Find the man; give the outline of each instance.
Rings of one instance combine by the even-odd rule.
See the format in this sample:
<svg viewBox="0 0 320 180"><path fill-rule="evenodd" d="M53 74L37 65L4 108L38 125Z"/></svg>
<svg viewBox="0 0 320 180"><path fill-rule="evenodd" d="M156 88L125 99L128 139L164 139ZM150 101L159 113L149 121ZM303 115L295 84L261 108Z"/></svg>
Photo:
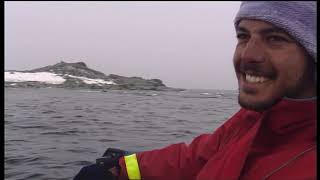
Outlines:
<svg viewBox="0 0 320 180"><path fill-rule="evenodd" d="M156 180L232 180L241 179L245 180L266 179L275 180L316 179L316 57L316 1L260 1L256 2L252 1L242 3L234 22L238 41L234 55L234 64L239 86L239 95L238 99L241 109L212 134L203 134L194 139L189 146L183 143L171 145L162 149L142 152L126 156L119 157L119 167L109 169L118 180L133 179ZM108 171L95 165L83 168L75 179L80 179L97 171Z"/></svg>

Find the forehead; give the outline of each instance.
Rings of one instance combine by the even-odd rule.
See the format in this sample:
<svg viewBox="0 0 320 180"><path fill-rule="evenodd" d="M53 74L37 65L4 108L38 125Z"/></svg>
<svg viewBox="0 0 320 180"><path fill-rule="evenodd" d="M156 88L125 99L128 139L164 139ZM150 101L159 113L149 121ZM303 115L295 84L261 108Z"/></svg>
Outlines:
<svg viewBox="0 0 320 180"><path fill-rule="evenodd" d="M278 33L282 33L288 35L288 33L284 32L286 31L282 29L277 27L270 23L264 21L258 20L244 19L242 20L241 20L236 28L237 31L247 31L251 33L274 33L274 32Z"/></svg>

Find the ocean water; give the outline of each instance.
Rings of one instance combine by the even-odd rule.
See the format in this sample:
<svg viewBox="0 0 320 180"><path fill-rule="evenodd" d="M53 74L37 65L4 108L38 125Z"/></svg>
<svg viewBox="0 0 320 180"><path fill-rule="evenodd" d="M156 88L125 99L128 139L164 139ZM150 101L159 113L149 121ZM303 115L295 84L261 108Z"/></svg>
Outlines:
<svg viewBox="0 0 320 180"><path fill-rule="evenodd" d="M93 163L95 159L101 156L108 147L112 147L132 151L140 151L161 148L171 144L183 142L189 143L197 136L203 133L211 133L233 114L239 110L236 91L198 90L190 90L179 92L133 91L113 91L103 92L87 90L73 90L52 88L34 89L25 89L5 88L5 117L4 121L5 127L5 179L9 180L60 179L72 179L83 166Z"/></svg>

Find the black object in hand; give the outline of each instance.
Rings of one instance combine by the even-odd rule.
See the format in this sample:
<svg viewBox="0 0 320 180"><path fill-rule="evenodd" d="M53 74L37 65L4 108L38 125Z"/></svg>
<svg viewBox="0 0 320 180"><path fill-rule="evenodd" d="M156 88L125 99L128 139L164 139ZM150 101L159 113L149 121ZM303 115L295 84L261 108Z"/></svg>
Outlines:
<svg viewBox="0 0 320 180"><path fill-rule="evenodd" d="M115 168L119 170L120 170L119 162L119 158L126 155L130 154L130 152L121 150L119 149L112 148L108 148L103 155L103 157L97 159L95 164L83 167L80 171L74 178L73 180L116 180L116 178L108 169Z"/></svg>
<svg viewBox="0 0 320 180"><path fill-rule="evenodd" d="M103 166L96 164L91 164L93 165L89 165L82 168L79 173L75 176L73 180L114 180L116 179L110 171Z"/></svg>

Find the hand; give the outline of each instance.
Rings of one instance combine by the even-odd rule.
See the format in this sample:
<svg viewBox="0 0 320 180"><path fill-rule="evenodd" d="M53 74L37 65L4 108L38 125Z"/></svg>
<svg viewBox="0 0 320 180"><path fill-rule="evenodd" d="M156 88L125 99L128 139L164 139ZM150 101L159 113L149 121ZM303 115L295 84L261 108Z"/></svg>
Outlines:
<svg viewBox="0 0 320 180"><path fill-rule="evenodd" d="M95 164L91 164L93 165L86 166L81 169L79 173L75 176L73 180L114 180L118 179L113 175L113 173L107 169L103 166L102 166Z"/></svg>

